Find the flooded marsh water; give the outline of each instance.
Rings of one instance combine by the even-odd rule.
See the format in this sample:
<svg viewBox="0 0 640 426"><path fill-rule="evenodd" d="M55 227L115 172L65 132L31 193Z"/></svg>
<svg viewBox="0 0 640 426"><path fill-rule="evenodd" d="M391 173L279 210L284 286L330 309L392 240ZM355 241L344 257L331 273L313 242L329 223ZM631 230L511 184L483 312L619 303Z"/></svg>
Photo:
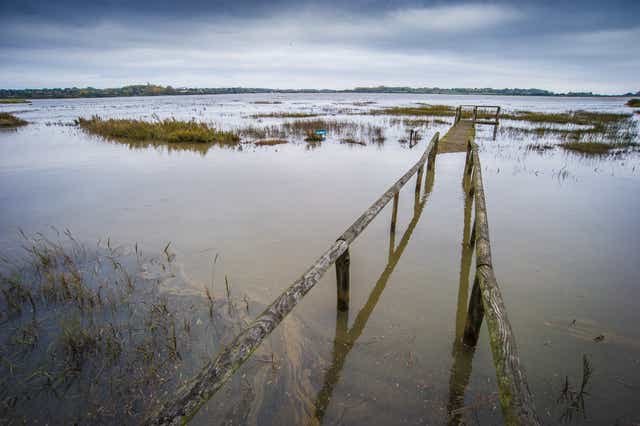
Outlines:
<svg viewBox="0 0 640 426"><path fill-rule="evenodd" d="M13 112L31 124L13 131L0 130L0 254L12 260L25 256L20 229L27 235L70 229L75 239L90 248L105 240L161 258L168 242L182 279L174 280L171 293L184 286L206 306L205 286L219 302L227 298L226 278L230 295L250 320L290 285L363 211L418 160L434 132L446 133L452 118L411 123L419 118L364 114L369 110L416 103L501 105L504 110L630 112L622 98L561 98L335 94L331 95L271 94L32 101L31 105L1 105L0 111ZM351 305L348 315L337 313L333 267L226 386L199 411L192 424L501 424L495 373L484 324L474 352L457 344L461 312L465 312L474 270L473 257L461 245L467 224L461 183L464 153L438 154L431 191L414 203L415 177L401 191L394 248L389 249L390 203L351 246ZM553 134L538 136L507 130L527 124L504 120L494 137L491 126L478 126L476 140L480 148L495 270L539 414L546 424L633 424L640 421L636 403L640 390L640 332L637 327L640 272L640 153L633 151L618 155L587 157L562 150ZM202 121L224 130L283 125L288 122L317 119L359 123L344 131L335 128L322 143L309 145L300 133L287 136L288 143L268 147L243 142L236 147L181 147L118 143L89 135L71 124L77 118L97 115L106 118L160 119L171 118ZM193 374L229 337L208 344L205 328L192 355L175 362L186 375ZM26 400L2 412L3 421L14 422L31 407ZM584 356L592 369L581 405L574 392L584 380ZM423 138L411 149L406 141L408 128L417 128ZM306 118L253 117L292 113L320 115ZM367 128L381 127L385 141L374 142ZM346 136L365 141L366 145L340 143ZM535 142L551 146L539 151L526 148Z"/></svg>

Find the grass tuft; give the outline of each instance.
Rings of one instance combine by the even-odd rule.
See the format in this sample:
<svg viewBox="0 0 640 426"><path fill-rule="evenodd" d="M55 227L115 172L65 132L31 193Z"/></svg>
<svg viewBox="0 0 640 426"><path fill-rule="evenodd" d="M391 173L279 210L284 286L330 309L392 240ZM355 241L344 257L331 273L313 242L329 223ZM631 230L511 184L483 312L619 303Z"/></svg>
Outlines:
<svg viewBox="0 0 640 426"><path fill-rule="evenodd" d="M626 102L626 106L633 107L640 107L640 99L636 98L633 98Z"/></svg>
<svg viewBox="0 0 640 426"><path fill-rule="evenodd" d="M220 131L205 124L193 121L180 121L173 119L158 120L154 122L130 119L103 119L95 115L91 119L80 118L75 122L87 132L111 139L129 141L146 141L170 143L201 143L225 145L237 145L240 140L239 136L231 132Z"/></svg>
<svg viewBox="0 0 640 426"><path fill-rule="evenodd" d="M17 117L12 114L8 113L0 113L0 128L9 128L23 126L28 124L28 122Z"/></svg>

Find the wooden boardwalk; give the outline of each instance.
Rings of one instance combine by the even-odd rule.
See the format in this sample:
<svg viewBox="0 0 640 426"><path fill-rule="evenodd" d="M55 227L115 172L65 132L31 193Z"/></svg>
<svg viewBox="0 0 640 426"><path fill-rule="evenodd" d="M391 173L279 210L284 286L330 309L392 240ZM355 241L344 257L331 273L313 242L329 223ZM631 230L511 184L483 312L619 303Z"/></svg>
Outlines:
<svg viewBox="0 0 640 426"><path fill-rule="evenodd" d="M474 122L471 120L460 120L450 128L450 129L440 141L438 147L438 153L447 153L466 152L469 139L474 135L475 131Z"/></svg>

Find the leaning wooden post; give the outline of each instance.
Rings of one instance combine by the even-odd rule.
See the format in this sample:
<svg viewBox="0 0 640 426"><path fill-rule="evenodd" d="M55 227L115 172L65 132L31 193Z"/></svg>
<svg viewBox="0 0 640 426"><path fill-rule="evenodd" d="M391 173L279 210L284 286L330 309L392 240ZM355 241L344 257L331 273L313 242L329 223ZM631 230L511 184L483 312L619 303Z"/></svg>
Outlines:
<svg viewBox="0 0 640 426"><path fill-rule="evenodd" d="M473 122L475 123L477 119L477 113L478 107L476 106L474 106L473 115Z"/></svg>
<svg viewBox="0 0 640 426"><path fill-rule="evenodd" d="M350 282L350 261L349 248L335 261L336 269L337 293L337 307L338 311L348 311L350 298L349 294Z"/></svg>
<svg viewBox="0 0 640 426"><path fill-rule="evenodd" d="M495 118L496 124L497 126L499 123L499 116L501 109L500 105L499 107L498 105Z"/></svg>

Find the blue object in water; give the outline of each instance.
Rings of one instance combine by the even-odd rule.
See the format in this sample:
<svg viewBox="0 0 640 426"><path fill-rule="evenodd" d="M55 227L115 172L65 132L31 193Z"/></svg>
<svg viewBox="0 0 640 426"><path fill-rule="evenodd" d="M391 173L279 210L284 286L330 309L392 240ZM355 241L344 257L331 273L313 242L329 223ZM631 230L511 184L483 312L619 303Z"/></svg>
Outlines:
<svg viewBox="0 0 640 426"><path fill-rule="evenodd" d="M322 129L317 129L319 130L315 130L315 134L321 136L326 136L327 132L326 130Z"/></svg>

